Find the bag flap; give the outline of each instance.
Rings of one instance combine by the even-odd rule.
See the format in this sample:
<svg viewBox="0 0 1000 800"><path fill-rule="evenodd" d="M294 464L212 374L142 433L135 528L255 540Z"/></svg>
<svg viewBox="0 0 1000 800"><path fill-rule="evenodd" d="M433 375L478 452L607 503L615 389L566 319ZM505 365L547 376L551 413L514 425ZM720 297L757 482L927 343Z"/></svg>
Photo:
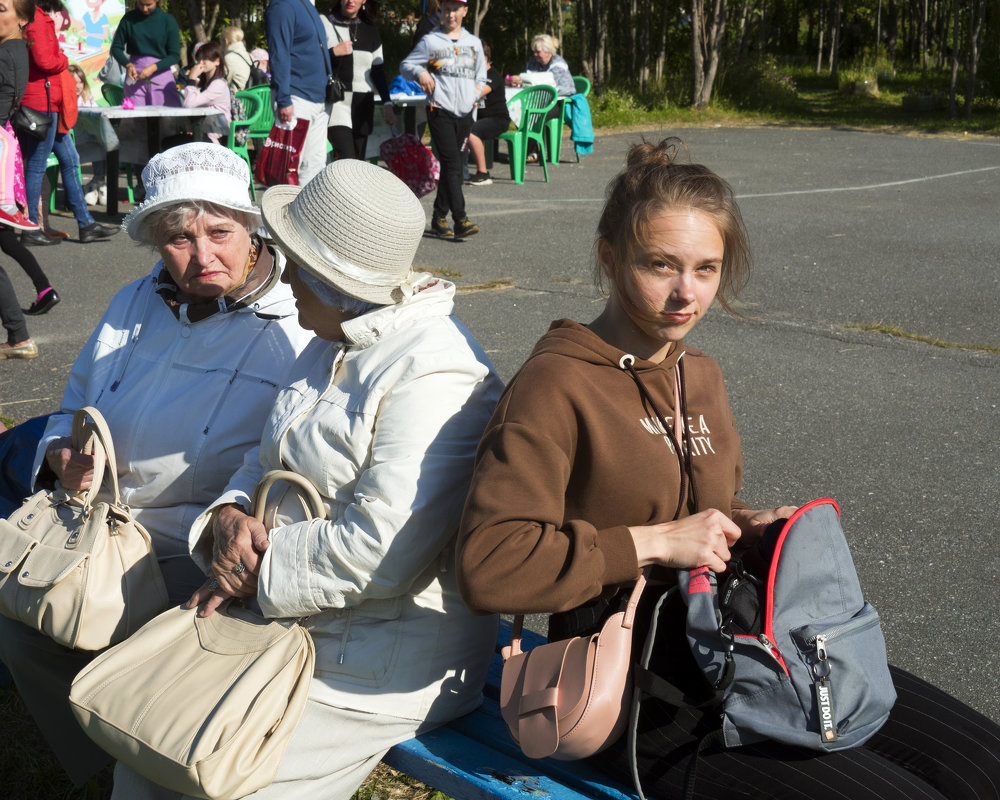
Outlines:
<svg viewBox="0 0 1000 800"><path fill-rule="evenodd" d="M239 655L259 652L268 648L293 631L297 626L294 621L282 621L268 620L257 614L237 605L231 605L227 608L218 610L209 617L195 616L195 624L201 646L208 651L223 655Z"/></svg>
<svg viewBox="0 0 1000 800"><path fill-rule="evenodd" d="M0 578L4 577L17 568L29 552L37 543L37 539L30 534L20 529L6 520L0 519Z"/></svg>
<svg viewBox="0 0 1000 800"><path fill-rule="evenodd" d="M64 579L89 557L89 551L54 547L38 544L27 556L17 575L18 582L25 587L40 588L48 588L58 583Z"/></svg>

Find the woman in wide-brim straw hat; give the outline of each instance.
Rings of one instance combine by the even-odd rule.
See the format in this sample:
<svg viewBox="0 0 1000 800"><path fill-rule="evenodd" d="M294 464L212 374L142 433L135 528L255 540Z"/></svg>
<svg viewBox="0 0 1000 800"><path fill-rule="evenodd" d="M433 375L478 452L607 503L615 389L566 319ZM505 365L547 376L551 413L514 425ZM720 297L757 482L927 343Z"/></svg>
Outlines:
<svg viewBox="0 0 1000 800"><path fill-rule="evenodd" d="M452 547L479 437L502 388L484 352L454 314L454 284L410 269L424 230L424 211L410 190L389 172L363 161L339 160L303 187L276 186L261 200L265 224L287 260L286 275L296 299L301 324L318 335L298 360L265 426L256 470L241 472L191 531L194 553L205 558L220 588L207 584L190 601L208 615L226 596L255 597L266 617L310 617L308 625L316 644L316 671L307 708L271 787L254 794L254 799L348 798L391 745L476 708L494 647L497 618L471 616L459 598L452 566ZM326 501L325 519L281 524L268 530L245 513L254 484L264 469L287 468L311 480ZM214 558L208 543L215 536Z"/></svg>
<svg viewBox="0 0 1000 800"><path fill-rule="evenodd" d="M279 279L280 255L259 235L260 215L249 199L249 167L231 151L205 142L175 147L153 157L142 173L147 198L126 217L122 226L133 239L159 253L150 273L118 291L73 365L58 414L52 416L38 447L34 469L40 483L57 479L70 490L90 487L94 460L72 449L70 437L74 412L85 406L95 406L107 420L113 440L122 497L151 536L172 603L182 603L205 578L189 555L187 533L198 514L221 493L247 453L259 443L260 430L294 359L312 337L298 325L292 294ZM80 785L110 760L77 726L67 701L71 679L94 655L69 651L16 621L0 617L0 658L10 669L24 701L73 782Z"/></svg>

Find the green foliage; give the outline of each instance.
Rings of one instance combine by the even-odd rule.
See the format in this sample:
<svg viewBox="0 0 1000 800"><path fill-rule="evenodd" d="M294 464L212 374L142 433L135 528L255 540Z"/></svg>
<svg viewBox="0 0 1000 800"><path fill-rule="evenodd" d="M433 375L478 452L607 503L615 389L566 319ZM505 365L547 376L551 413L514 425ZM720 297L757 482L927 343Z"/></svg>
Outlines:
<svg viewBox="0 0 1000 800"><path fill-rule="evenodd" d="M789 113L799 113L801 108L795 80L790 70L778 64L772 56L757 60L749 60L726 67L716 81L716 96L721 100L727 101L738 110Z"/></svg>

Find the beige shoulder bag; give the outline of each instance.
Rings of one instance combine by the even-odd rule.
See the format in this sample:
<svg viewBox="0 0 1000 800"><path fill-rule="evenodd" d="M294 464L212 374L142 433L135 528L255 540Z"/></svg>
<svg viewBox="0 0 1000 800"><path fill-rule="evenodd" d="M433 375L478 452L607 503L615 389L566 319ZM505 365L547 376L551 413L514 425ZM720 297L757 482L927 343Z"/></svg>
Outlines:
<svg viewBox="0 0 1000 800"><path fill-rule="evenodd" d="M114 449L108 425L96 408L86 407L75 413L72 436L74 449L95 456L94 480L89 490L73 492L61 488L35 493L7 520L0 519L0 613L36 629L66 647L87 651L100 650L125 639L168 605L167 593L148 533L121 501ZM109 487L108 500L97 497L102 485Z"/></svg>
<svg viewBox="0 0 1000 800"><path fill-rule="evenodd" d="M268 620L234 603L203 619L195 611L178 607L162 613L125 642L99 656L75 677L70 694L70 705L82 728L100 747L137 772L167 789L210 800L235 800L270 784L304 709L314 669L315 653L311 635L295 620ZM272 471L263 477L254 496L254 516L263 520L268 489L279 479L292 484L306 496L313 519L327 516L322 498L307 480L287 471Z"/></svg>

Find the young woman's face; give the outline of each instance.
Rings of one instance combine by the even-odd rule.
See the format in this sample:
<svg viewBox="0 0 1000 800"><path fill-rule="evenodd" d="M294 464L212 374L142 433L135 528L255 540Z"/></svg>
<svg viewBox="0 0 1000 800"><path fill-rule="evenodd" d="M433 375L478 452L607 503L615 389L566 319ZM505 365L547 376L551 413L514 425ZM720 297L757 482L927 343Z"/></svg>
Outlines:
<svg viewBox="0 0 1000 800"><path fill-rule="evenodd" d="M14 6L12 0L0 0L0 42L6 41L17 38L21 38L21 27L27 24L28 20L19 18Z"/></svg>
<svg viewBox="0 0 1000 800"><path fill-rule="evenodd" d="M221 65L221 59L217 58L216 59L198 58L198 63L201 65L203 73L214 73Z"/></svg>
<svg viewBox="0 0 1000 800"><path fill-rule="evenodd" d="M165 267L182 293L200 298L214 298L223 296L243 283L249 260L250 234L242 224L227 216L205 213L196 217L193 212L182 229L166 237L159 248Z"/></svg>
<svg viewBox="0 0 1000 800"><path fill-rule="evenodd" d="M665 355L672 343L682 340L708 311L719 288L724 254L724 241L716 222L707 213L692 209L672 209L656 214L650 219L648 240L639 251L636 264L628 268L614 289L623 310L655 353ZM602 265L608 271L610 245L604 239L597 246Z"/></svg>
<svg viewBox="0 0 1000 800"><path fill-rule="evenodd" d="M76 73L72 73L75 87L75 92L78 98L82 96L83 88L83 83L80 77Z"/></svg>
<svg viewBox="0 0 1000 800"><path fill-rule="evenodd" d="M143 14L147 16L153 13L158 4L158 0L136 0L136 9L140 11Z"/></svg>
<svg viewBox="0 0 1000 800"><path fill-rule="evenodd" d="M353 19L357 17L363 5L363 0L341 0L340 9L341 17L348 19Z"/></svg>

